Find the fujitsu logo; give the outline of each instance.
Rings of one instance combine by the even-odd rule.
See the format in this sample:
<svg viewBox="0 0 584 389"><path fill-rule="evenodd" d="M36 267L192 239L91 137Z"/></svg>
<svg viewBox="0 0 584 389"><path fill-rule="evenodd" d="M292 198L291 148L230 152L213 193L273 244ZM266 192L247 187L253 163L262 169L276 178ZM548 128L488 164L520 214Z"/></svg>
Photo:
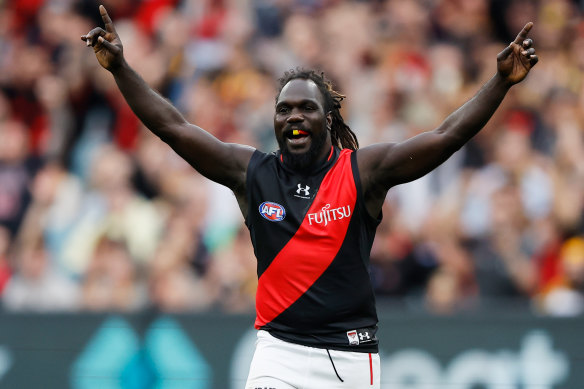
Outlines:
<svg viewBox="0 0 584 389"><path fill-rule="evenodd" d="M329 222L343 219L351 216L351 210L349 205L331 209L331 204L326 204L321 210L320 212L312 213L307 214L309 223L310 225L317 224L321 224L328 225Z"/></svg>

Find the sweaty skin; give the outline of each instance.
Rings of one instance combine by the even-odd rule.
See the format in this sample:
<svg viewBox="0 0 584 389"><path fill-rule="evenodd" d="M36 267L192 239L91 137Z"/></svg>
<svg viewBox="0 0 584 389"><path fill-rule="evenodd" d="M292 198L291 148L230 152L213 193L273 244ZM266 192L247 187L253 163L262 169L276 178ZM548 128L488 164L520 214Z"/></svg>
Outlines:
<svg viewBox="0 0 584 389"><path fill-rule="evenodd" d="M388 191L393 186L420 178L441 164L476 134L488 121L500 104L511 86L523 80L538 61L532 40L527 37L534 23L528 22L515 39L497 55L497 70L494 76L466 103L447 117L442 124L435 129L399 143L381 143L362 148L357 151L358 166L367 210L372 217L378 215ZM81 37L93 50L100 65L111 72L120 90L133 111L144 124L204 176L233 190L245 217L247 210L245 187L247 165L254 151L250 146L222 142L198 126L188 123L175 107L148 86L145 82L125 61L122 43L105 8L99 7L105 28L97 27ZM282 89L274 117L275 134L279 144L287 146L292 154L309 156L309 164L315 164L327 156L331 146L330 128L331 120L330 112L324 112L322 97L315 84L310 80L296 79L291 81ZM313 138L317 133L324 137L318 149L313 154L307 155ZM302 135L299 139L290 139L286 131L295 136Z"/></svg>

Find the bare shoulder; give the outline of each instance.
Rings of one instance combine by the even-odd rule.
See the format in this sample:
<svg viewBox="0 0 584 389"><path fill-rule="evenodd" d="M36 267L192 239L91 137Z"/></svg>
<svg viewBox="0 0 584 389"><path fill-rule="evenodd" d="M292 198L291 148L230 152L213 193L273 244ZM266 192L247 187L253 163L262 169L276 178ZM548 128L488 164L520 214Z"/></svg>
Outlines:
<svg viewBox="0 0 584 389"><path fill-rule="evenodd" d="M234 143L224 143L221 151L222 155L221 161L224 161L225 165L223 169L226 173L226 180L221 183L231 188L232 190L237 191L245 186L247 171L248 166L252 156L256 150L254 147L246 145Z"/></svg>
<svg viewBox="0 0 584 389"><path fill-rule="evenodd" d="M179 125L164 129L161 139L168 144L197 171L211 180L235 190L242 187L245 183L247 168L255 149L247 145L223 142L198 126L185 122Z"/></svg>
<svg viewBox="0 0 584 389"><path fill-rule="evenodd" d="M375 182L376 173L384 167L384 162L391 153L397 143L377 143L359 149L356 155L359 172L364 189L365 189Z"/></svg>
<svg viewBox="0 0 584 389"><path fill-rule="evenodd" d="M248 145L233 143L226 143L228 155L232 157L233 161L237 166L238 169L246 170L252 156L257 149Z"/></svg>
<svg viewBox="0 0 584 389"><path fill-rule="evenodd" d="M379 213L390 186L384 178L386 175L385 171L388 157L394 150L396 143L378 143L362 148L357 151L356 157L361 185L368 214L375 218Z"/></svg>

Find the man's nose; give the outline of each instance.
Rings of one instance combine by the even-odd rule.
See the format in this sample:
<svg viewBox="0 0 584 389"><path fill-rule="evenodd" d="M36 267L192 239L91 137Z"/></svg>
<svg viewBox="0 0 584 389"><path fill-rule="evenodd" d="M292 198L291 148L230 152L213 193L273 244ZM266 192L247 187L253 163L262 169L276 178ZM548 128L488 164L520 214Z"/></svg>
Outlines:
<svg viewBox="0 0 584 389"><path fill-rule="evenodd" d="M302 115L300 111L296 110L292 110L292 111L290 114L287 119L287 122L297 122L302 121L304 120L304 116Z"/></svg>

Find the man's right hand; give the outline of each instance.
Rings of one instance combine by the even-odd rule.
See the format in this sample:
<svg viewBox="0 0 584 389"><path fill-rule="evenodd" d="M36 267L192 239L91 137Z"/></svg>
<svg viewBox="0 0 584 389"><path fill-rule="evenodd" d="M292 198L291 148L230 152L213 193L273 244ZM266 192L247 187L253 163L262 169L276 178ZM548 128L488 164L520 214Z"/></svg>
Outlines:
<svg viewBox="0 0 584 389"><path fill-rule="evenodd" d="M107 12L104 6L100 4L99 8L101 16L105 26L105 30L100 27L95 28L85 35L81 36L81 40L85 41L87 45L93 47L97 59L101 66L110 71L112 71L118 67L123 63L123 47L121 41Z"/></svg>

